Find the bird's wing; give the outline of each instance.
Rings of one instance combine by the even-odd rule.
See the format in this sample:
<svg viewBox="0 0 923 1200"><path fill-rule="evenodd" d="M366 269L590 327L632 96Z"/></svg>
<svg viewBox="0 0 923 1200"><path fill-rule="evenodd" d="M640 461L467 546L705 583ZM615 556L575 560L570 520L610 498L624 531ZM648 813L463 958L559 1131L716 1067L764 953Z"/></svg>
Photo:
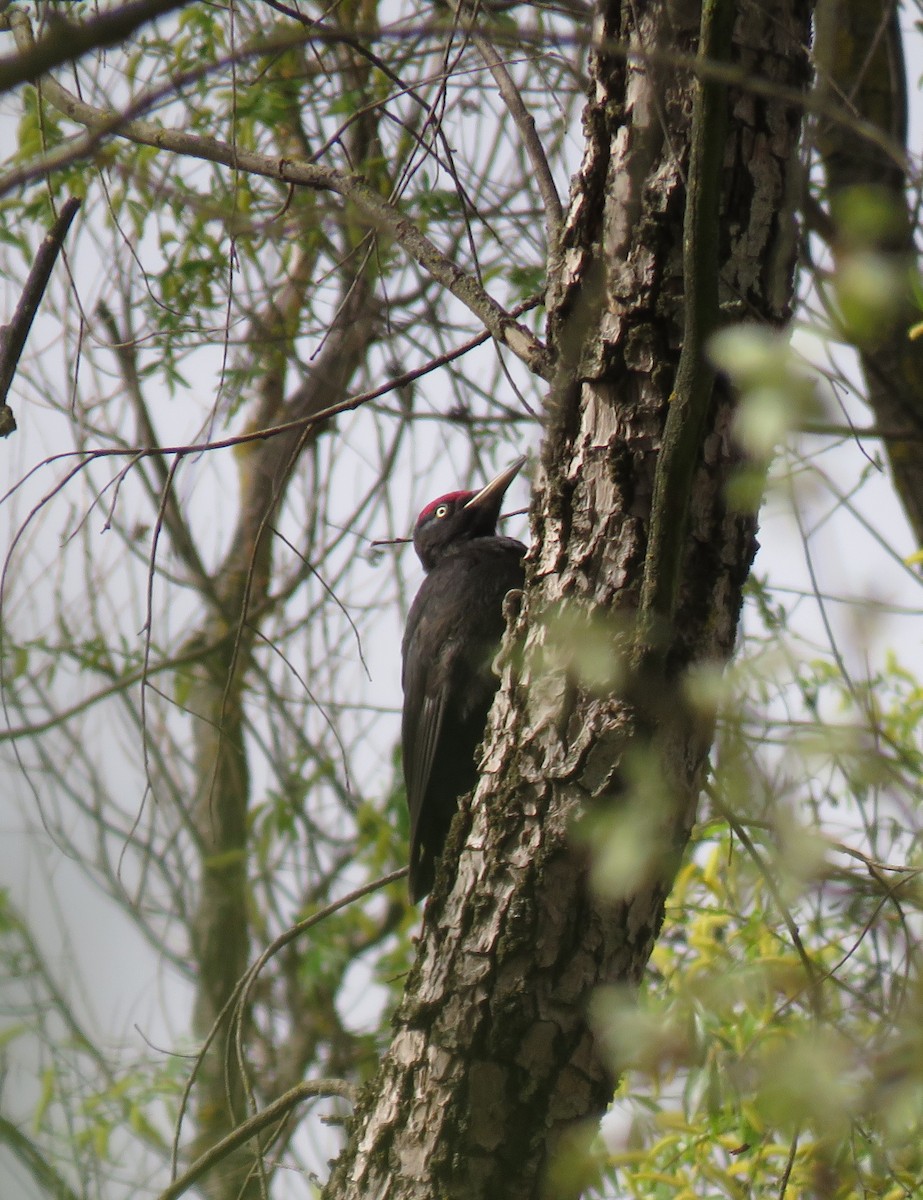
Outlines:
<svg viewBox="0 0 923 1200"><path fill-rule="evenodd" d="M409 772L407 778L408 802L410 821L411 860L416 860L420 831L420 819L441 732L446 705L445 689L424 699L418 718Z"/></svg>
<svg viewBox="0 0 923 1200"><path fill-rule="evenodd" d="M442 728L448 690L444 687L433 687L432 670L434 663L423 660L420 656L405 656L404 688L406 697L413 697L414 703L405 704L402 726L402 739L407 799L410 818L411 858L415 860L421 813Z"/></svg>

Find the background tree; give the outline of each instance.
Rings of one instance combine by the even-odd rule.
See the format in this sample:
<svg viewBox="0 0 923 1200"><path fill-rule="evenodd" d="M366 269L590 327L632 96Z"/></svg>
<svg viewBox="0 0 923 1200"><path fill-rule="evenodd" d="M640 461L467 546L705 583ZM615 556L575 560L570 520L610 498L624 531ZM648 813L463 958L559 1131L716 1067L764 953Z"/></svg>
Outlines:
<svg viewBox="0 0 923 1200"><path fill-rule="evenodd" d="M53 857L55 889L69 905L73 863L122 910L164 974L141 1024L114 1048L60 970L25 912L7 903L2 941L13 1021L0 1137L35 1195L163 1191L175 1127L197 1187L208 1196L304 1193L332 1150L300 1102L368 1086L327 1194L569 1194L589 1185L585 1150L619 1071L635 1106L631 1135L613 1134L594 1185L609 1195L912 1194L919 1185L920 1060L913 1024L917 746L914 665L870 652L863 677L815 583L829 644L821 655L788 629L791 601L755 577L742 655L723 684L714 670L731 652L769 457L785 441L771 497L790 491L807 548L824 503L862 511L853 491L824 477L824 454L849 436L809 407L807 376L767 328L787 319L797 251L804 314L818 340L857 344L868 395L911 526L918 531L918 417L913 163L906 157L906 89L898 8L852 0L818 6L812 92L807 3L601 6L531 6L505 12L257 3L221 7L137 2L108 10L6 7L3 114L11 148L0 177L5 279L14 302L42 235L69 194L84 200L14 385L2 623L7 776ZM393 873L404 861L406 824L395 761L398 622L408 561L369 542L408 531L420 503L540 444L530 581L517 616L480 791L459 822L408 979L418 919ZM668 915L641 1001L597 987L641 980L672 884ZM684 860L715 727L709 797ZM387 1018L404 992L390 1051ZM835 356L827 377L853 380ZM84 931L74 957L86 977Z"/></svg>

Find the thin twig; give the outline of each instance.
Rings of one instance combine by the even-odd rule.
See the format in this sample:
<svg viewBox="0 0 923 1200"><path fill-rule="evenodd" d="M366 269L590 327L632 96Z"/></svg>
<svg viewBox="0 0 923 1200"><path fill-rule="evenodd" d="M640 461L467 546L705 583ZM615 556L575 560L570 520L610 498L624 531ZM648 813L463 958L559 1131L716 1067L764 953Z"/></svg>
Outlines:
<svg viewBox="0 0 923 1200"><path fill-rule="evenodd" d="M542 143L537 133L534 119L524 104L520 92L496 49L482 34L473 33L472 40L494 79L503 101L518 130L534 172L545 209L547 246L549 252L556 246L563 219L563 209Z"/></svg>
<svg viewBox="0 0 923 1200"><path fill-rule="evenodd" d="M76 457L84 459L45 498L30 515L30 520L42 505L56 495L71 478L92 462L100 458L125 457L141 459L152 456L197 454L254 443L324 421L345 412L352 411L381 396L403 387L438 368L451 362L488 340L490 333L481 333L449 351L370 390L331 405L315 413L302 416L289 421L216 440L164 446L97 448L90 450L71 450L48 456L34 466L0 497L0 506L4 503L35 474L44 467ZM536 306L541 300L533 297L513 309L512 315L517 316Z"/></svg>
<svg viewBox="0 0 923 1200"><path fill-rule="evenodd" d="M180 1110L176 1122L173 1146L173 1163L175 1168L179 1153L179 1139L185 1112L200 1063L222 1026L227 1015L236 1005L244 1003L254 982L267 962L282 949L301 935L341 909L372 893L385 887L407 875L409 868L404 867L363 885L287 929L273 940L247 970L223 1005L202 1045L180 1101ZM170 1200L171 1193L163 1193L157 1200Z"/></svg>
<svg viewBox="0 0 923 1200"><path fill-rule="evenodd" d="M744 847L763 879L776 904L809 981L809 993L815 1015L819 1018L822 1014L820 983L815 965L806 950L791 912L783 897L772 871L753 841L734 813L721 799L714 788L706 787L709 798L715 809L727 823Z"/></svg>
<svg viewBox="0 0 923 1200"><path fill-rule="evenodd" d="M142 389L136 358L137 347L130 329L123 335L118 326L114 316L104 301L100 301L96 311L104 325L111 342L110 347L117 361L127 398L136 415L140 440L150 446L156 445L158 439ZM194 577L199 588L215 603L214 586L204 566L187 523L174 496L171 492L166 498L164 520L171 537L172 545ZM160 494L145 480L149 494L155 497L158 504L163 503L163 489L167 484L169 469L164 457L150 456L160 487Z"/></svg>
<svg viewBox="0 0 923 1200"><path fill-rule="evenodd" d="M778 1200L785 1200L786 1193L796 1158L800 1135L800 1126L796 1126L792 1136L789 1153L780 1181L780 1186L778 1196Z"/></svg>

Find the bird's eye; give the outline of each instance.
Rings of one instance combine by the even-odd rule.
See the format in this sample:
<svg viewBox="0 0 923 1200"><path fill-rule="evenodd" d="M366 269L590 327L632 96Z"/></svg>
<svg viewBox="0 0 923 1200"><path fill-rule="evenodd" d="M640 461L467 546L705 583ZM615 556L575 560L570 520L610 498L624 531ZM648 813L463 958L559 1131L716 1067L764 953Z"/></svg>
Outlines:
<svg viewBox="0 0 923 1200"><path fill-rule="evenodd" d="M445 504L440 504L436 509L434 514L436 518L443 518L447 515L449 511L449 507Z"/></svg>

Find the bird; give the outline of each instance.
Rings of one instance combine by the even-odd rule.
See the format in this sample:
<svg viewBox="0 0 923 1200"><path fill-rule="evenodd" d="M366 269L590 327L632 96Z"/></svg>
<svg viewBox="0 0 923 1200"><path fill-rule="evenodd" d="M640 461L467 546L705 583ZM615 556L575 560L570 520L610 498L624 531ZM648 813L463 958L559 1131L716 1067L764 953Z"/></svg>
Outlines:
<svg viewBox="0 0 923 1200"><path fill-rule="evenodd" d="M415 904L433 887L436 867L460 798L475 786L478 776L475 753L484 735L487 718L499 681L492 667L505 628L504 596L524 585L524 543L495 532L504 495L525 462L523 457L478 491L457 491L442 495L424 507L415 524L412 541L426 575L409 610L402 646L402 753L410 827L409 895Z"/></svg>

